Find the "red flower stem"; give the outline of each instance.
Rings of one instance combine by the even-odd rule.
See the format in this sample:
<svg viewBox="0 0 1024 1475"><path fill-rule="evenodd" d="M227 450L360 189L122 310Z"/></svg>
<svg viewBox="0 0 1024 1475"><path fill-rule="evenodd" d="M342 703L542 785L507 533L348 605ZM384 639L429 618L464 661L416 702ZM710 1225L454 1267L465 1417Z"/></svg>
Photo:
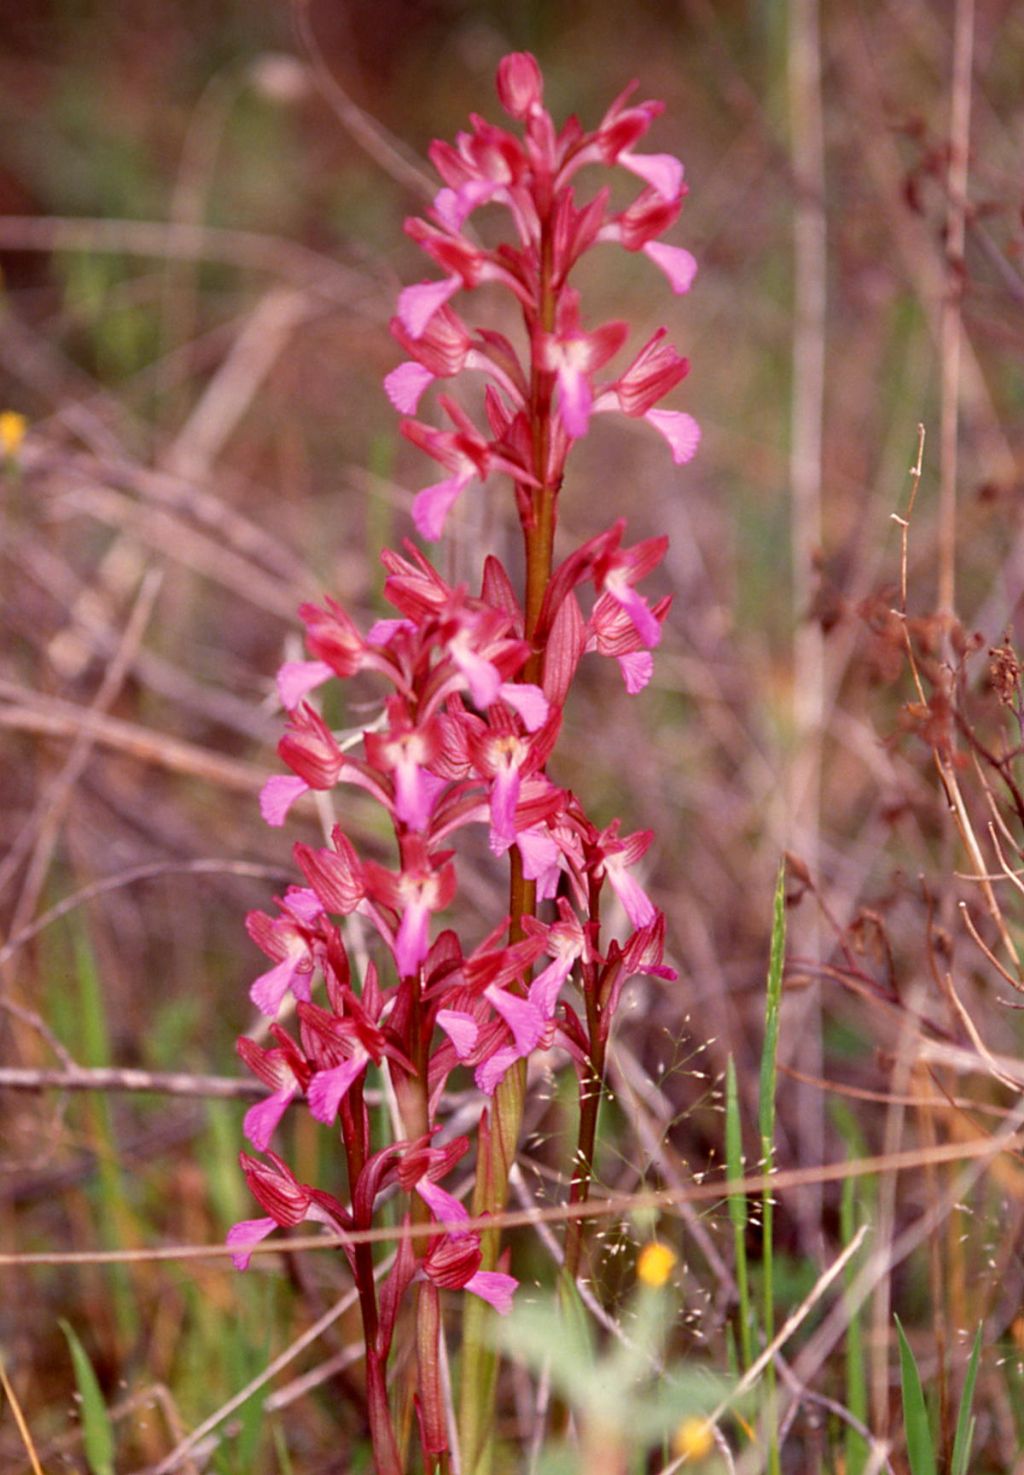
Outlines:
<svg viewBox="0 0 1024 1475"><path fill-rule="evenodd" d="M577 1149L574 1161L569 1198L570 1205L587 1202L592 1176L598 1114L603 1091L605 1060L605 1043L599 1040L592 1047L589 1076L580 1084L580 1117ZM578 1275L583 1242L584 1220L578 1216L568 1220L565 1241L565 1269L573 1280Z"/></svg>
<svg viewBox="0 0 1024 1475"><path fill-rule="evenodd" d="M377 1346L379 1321L372 1245L361 1242L354 1247L355 1277L361 1312L366 1353L368 1415L375 1467L378 1475L402 1475L402 1468L387 1396L384 1363ZM365 1162L365 1154L361 1131L355 1130L355 1118L363 1114L351 1112L352 1130L345 1130L342 1135L346 1154L350 1184L353 1191Z"/></svg>
<svg viewBox="0 0 1024 1475"><path fill-rule="evenodd" d="M534 647L520 677L524 682L541 683L545 648L536 641L541 612L552 571L558 487L547 476L555 375L540 368L535 348L532 356L530 405L533 451L533 471L538 483L532 492L530 517L523 522L525 546L525 638ZM493 1313L481 1299L470 1297L463 1313L463 1375L460 1393L460 1442L463 1475L485 1475L492 1465L494 1412L498 1361L488 1329ZM507 1198L509 1174L515 1159L525 1095L526 1063L518 1060L497 1087L486 1133L481 1128L473 1206L473 1214L502 1212ZM510 851L510 944L523 937L522 918L536 911L536 884L525 878L517 846ZM542 222L537 330L554 331L556 303L552 280L552 243L549 217ZM482 1269L495 1269L501 1241L498 1229L481 1234Z"/></svg>
<svg viewBox="0 0 1024 1475"><path fill-rule="evenodd" d="M355 1188L366 1161L365 1145L360 1127L362 1116L362 1082L356 1082L350 1094L353 1099L346 1098L342 1104L342 1137L348 1169L350 1196L354 1196ZM356 1278L363 1324L364 1338L368 1351L375 1344L378 1330L378 1315L372 1246L358 1243L354 1248ZM360 1228L369 1226L356 1225Z"/></svg>
<svg viewBox="0 0 1024 1475"><path fill-rule="evenodd" d="M439 1373L436 1329L429 1330L438 1315L437 1289L425 1280L417 1286L415 1313L416 1358L409 1364L405 1378L399 1413L403 1453L414 1421L414 1396L418 1390L422 1400L427 1389L435 1391L439 1385ZM417 1073L405 1080L399 1098L403 1129L412 1141L429 1136L428 1073L430 1038L424 1027L424 1013L418 976L402 982L414 991L409 1027L410 1057ZM431 1221L430 1209L417 1192L409 1191L410 1217L413 1224L420 1225ZM419 1236L413 1240L413 1253L418 1260L425 1259L431 1245L427 1238ZM434 1475L436 1450L423 1449L423 1459L427 1475Z"/></svg>
<svg viewBox="0 0 1024 1475"><path fill-rule="evenodd" d="M542 675L544 650L534 644L544 598L551 577L556 516L555 505L559 488L548 481L552 401L555 375L539 367L535 344L531 362L530 410L533 448L533 471L538 483L532 494L532 520L524 528L526 558L525 637L534 647L521 678L528 682L538 682ZM551 333L555 327L556 304L552 281L552 243L550 222L548 218L542 223L540 254L540 291L537 328L540 332Z"/></svg>
<svg viewBox="0 0 1024 1475"><path fill-rule="evenodd" d="M376 1475L404 1475L404 1467L397 1446L388 1401L384 1361L375 1347L367 1343L367 1395L371 1438Z"/></svg>

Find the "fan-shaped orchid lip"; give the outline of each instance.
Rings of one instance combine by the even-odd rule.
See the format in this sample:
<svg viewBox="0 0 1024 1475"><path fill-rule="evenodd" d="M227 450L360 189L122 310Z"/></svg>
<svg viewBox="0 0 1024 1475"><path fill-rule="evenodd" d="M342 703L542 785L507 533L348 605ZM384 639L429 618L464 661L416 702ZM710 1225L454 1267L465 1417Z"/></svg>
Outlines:
<svg viewBox="0 0 1024 1475"><path fill-rule="evenodd" d="M264 1240L278 1227L275 1220L269 1216L256 1219L241 1221L231 1226L226 1237L226 1243L232 1250L231 1259L235 1268L240 1271L247 1269L255 1246Z"/></svg>
<svg viewBox="0 0 1024 1475"><path fill-rule="evenodd" d="M383 382L386 393L391 403L398 412L405 415L415 415L422 395L435 378L434 374L424 366L414 361L406 361L399 365L386 376Z"/></svg>
<svg viewBox="0 0 1024 1475"><path fill-rule="evenodd" d="M507 1315L512 1309L513 1297L519 1283L513 1276L497 1271L477 1271L465 1284L464 1289L487 1301L499 1315Z"/></svg>
<svg viewBox="0 0 1024 1475"><path fill-rule="evenodd" d="M341 1101L353 1084L366 1069L370 1057L365 1050L357 1049L356 1055L338 1065L314 1075L307 1090L307 1096L310 1112L317 1120L330 1126L335 1120Z"/></svg>
<svg viewBox="0 0 1024 1475"><path fill-rule="evenodd" d="M295 775L274 775L264 783L259 800L261 813L266 823L274 827L282 826L293 803L304 793L308 791L310 786L302 779Z"/></svg>
<svg viewBox="0 0 1024 1475"><path fill-rule="evenodd" d="M461 277L456 275L439 281L428 281L406 287L399 295L398 306L398 317L413 339L422 337L433 314L463 286Z"/></svg>

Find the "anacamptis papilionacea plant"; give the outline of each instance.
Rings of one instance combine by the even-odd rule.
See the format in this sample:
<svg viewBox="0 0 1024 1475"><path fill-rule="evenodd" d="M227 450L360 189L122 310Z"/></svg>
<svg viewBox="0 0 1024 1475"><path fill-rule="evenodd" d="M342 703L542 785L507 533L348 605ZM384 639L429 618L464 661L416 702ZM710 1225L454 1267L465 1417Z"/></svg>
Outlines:
<svg viewBox="0 0 1024 1475"><path fill-rule="evenodd" d="M266 1216L234 1226L229 1237L239 1268L272 1230L317 1220L341 1237L362 1308L369 1429L380 1475L404 1472L414 1424L427 1471L450 1469L451 1431L441 1353L441 1290L464 1292L458 1434L463 1475L484 1468L492 1437L496 1366L487 1319L510 1308L516 1288L494 1229L464 1228L470 1212L445 1184L474 1145L449 1131L441 1100L453 1074L479 1091L471 1212L475 1219L503 1210L532 1057L554 1050L575 1069L580 1101L578 1150L571 1167L570 1202L586 1199L610 1026L625 981L636 974L676 977L663 963L664 919L633 874L653 835L591 822L576 794L558 785L550 770L577 664L590 652L616 659L630 694L647 685L670 598L651 603L638 588L665 555L665 537L628 544L623 518L554 564L558 506L568 454L599 413L647 420L680 464L694 455L700 432L689 414L659 406L689 369L662 327L611 377L607 367L626 345L630 328L621 320L588 327L571 276L583 253L610 243L644 255L683 294L696 273L691 253L658 239L676 223L686 191L681 163L668 154L637 152L662 104L619 96L593 132L571 117L559 132L543 105L541 71L531 54L511 54L498 67L497 92L518 133L475 118L454 143L434 142L430 155L443 183L428 213L405 227L441 275L402 290L391 330L407 357L384 381L405 436L441 466L442 478L416 495L411 516L423 539L439 540L456 499L493 477L511 485L526 552L523 589L495 557L485 558L478 593L449 585L416 547L383 552L386 596L397 613L363 632L333 599L300 608L310 660L286 663L277 680L288 723L278 751L291 773L269 779L260 801L265 820L278 827L299 794L354 784L386 811L395 842L389 865L362 855L340 825L324 849L297 842L293 852L306 884L289 887L273 915L251 913L248 932L273 965L251 986L253 1004L274 1021L286 1002L298 1029L271 1023L272 1047L241 1038L239 1054L272 1093L246 1113L243 1171ZM460 887L459 831L486 825L492 856L509 870L509 909L461 935L444 924ZM270 1145L284 1111L296 1099L339 1136L347 1164L328 1189L302 1184ZM337 739L310 696L325 682L368 672L380 687L379 712L357 745ZM483 285L512 295L522 317L524 354L502 333L469 324L453 305ZM389 1264L352 1234L372 1227L377 1205L398 1195L407 1227ZM377 1141L363 1093L369 1067L392 1084L401 1130ZM613 210L608 186L577 196L593 168L628 170L640 189L626 209ZM356 913L380 940L360 979L353 970L342 935ZM510 239L484 250L467 222L485 209L505 211ZM458 396L467 376L483 376L483 414L475 419ZM564 1250L569 1272L579 1268L581 1220L569 1220ZM411 1341L400 1374L388 1378L397 1341ZM609 887L621 941L605 937Z"/></svg>

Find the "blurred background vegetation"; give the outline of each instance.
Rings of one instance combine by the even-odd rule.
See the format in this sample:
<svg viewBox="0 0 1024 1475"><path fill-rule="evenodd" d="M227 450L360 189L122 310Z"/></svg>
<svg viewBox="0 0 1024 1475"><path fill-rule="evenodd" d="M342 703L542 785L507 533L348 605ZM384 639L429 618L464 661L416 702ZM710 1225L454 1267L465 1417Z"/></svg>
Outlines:
<svg viewBox="0 0 1024 1475"><path fill-rule="evenodd" d="M952 763L993 871L987 821L1005 814L1007 855L1022 833L1011 782L1024 541L1020 515L1024 448L1024 5L980 0L973 14L965 249L949 252L951 89L959 0L834 0L815 38L807 0L523 0L314 0L298 14L277 0L40 1L0 5L0 409L24 415L29 430L3 471L0 824L3 836L2 1062L14 1072L112 1067L230 1077L258 962L241 920L288 881L292 839L260 825L254 796L276 762L275 667L298 648L296 603L329 590L361 618L381 612L378 549L412 534L408 506L428 467L400 438L379 382L399 357L386 329L399 287L429 273L402 229L431 138L453 136L471 110L498 120L493 68L510 48L538 54L552 111L593 123L630 78L667 105L650 145L683 158L691 192L673 239L696 253L701 271L690 297L672 301L645 261L597 252L581 275L589 321L627 316L642 337L663 323L694 367L676 399L705 429L699 459L680 470L634 422L599 424L577 454L561 501L565 548L626 514L631 537L671 534L662 590L676 597L650 690L629 700L613 672L587 669L568 715L558 779L578 789L596 819L657 830L648 880L668 919L678 986L641 982L626 999L598 1170L608 1191L682 1183L722 1166L722 1075L734 1056L751 1163L773 876L790 850L791 945L782 1022L778 1163L786 1167L971 1137L1014 1101L1021 1034L1012 988L965 931L959 899L990 948L1006 943L947 815L934 758ZM343 1293L344 1266L290 1256L239 1278L216 1262L4 1269L0 1351L41 1452L84 1469L61 1315L76 1327L117 1418L119 1472L154 1466ZM25 1253L209 1243L250 1211L236 1165L243 1101L190 1094L3 1090L2 1243ZM1021 1470L1024 1177L1005 1159L893 1274L867 1328L872 1428L888 1428L890 1304L916 1341L947 1444L968 1333L986 1324L975 1468ZM173 1468L323 1472L361 1467L363 1415L353 1310L279 1378ZM953 1167L867 1183L842 1225L838 1187L784 1196L777 1215L776 1295L792 1305L862 1215L892 1240L953 1181ZM726 1367L731 1227L719 1208L669 1224L687 1308L675 1349ZM572 1126L554 1076L534 1090L523 1173L548 1198ZM468 505L441 566L469 578L485 547L517 561L502 486ZM920 423L926 427L923 474L909 534L907 611L924 690L914 691L899 617L900 535ZM822 1404L802 1403L790 1446L793 1470L842 1469ZM616 1218L595 1249L594 1276L613 1311L641 1230ZM954 477L957 626L940 612L939 483ZM823 178L808 179L804 108L816 87L793 72L802 45L821 68ZM943 385L949 383L951 303L961 322L958 437L943 450ZM296 1170L331 1173L330 1147L305 1119L293 1128ZM501 881L482 865L465 905L502 914ZM550 1279L544 1248L525 1234L513 1243L519 1274ZM814 1383L823 1397L849 1397L842 1360L823 1358ZM816 260L827 296L823 324L800 290ZM0 1468L21 1469L22 1443L5 1411ZM944 983L949 977L1003 1074L990 1068ZM818 386L824 394L821 453L805 456ZM510 1386L506 1432L521 1433Z"/></svg>

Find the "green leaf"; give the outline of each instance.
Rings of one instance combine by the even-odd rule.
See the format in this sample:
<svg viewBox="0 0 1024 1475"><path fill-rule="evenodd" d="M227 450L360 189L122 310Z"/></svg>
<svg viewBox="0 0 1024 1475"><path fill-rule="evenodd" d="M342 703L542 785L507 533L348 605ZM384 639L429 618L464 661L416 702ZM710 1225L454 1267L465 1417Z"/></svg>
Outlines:
<svg viewBox="0 0 1024 1475"><path fill-rule="evenodd" d="M628 1410L628 1423L625 1428L631 1439L647 1444L671 1433L685 1418L705 1416L731 1395L732 1381L701 1368L689 1369L677 1366L667 1368L651 1393L631 1399Z"/></svg>
<svg viewBox="0 0 1024 1475"><path fill-rule="evenodd" d="M615 1426L626 1390L610 1379L604 1381L598 1375L592 1338L586 1324L576 1320L567 1320L554 1303L515 1305L511 1314L494 1325L498 1346L539 1372L548 1367L552 1384L575 1409L582 1412L599 1411L605 1414L610 1424Z"/></svg>
<svg viewBox="0 0 1024 1475"><path fill-rule="evenodd" d="M896 1319L899 1342L903 1407L908 1459L912 1475L938 1475L929 1418L916 1361L898 1317Z"/></svg>
<svg viewBox="0 0 1024 1475"><path fill-rule="evenodd" d="M69 1345L81 1407L84 1450L91 1475L115 1475L115 1447L112 1423L94 1370L87 1353L74 1330L68 1322L62 1319L58 1322Z"/></svg>
<svg viewBox="0 0 1024 1475"><path fill-rule="evenodd" d="M971 1412L980 1358L983 1325L979 1324L974 1340L962 1394L955 1435L950 1469L951 1475L967 1475L975 1421Z"/></svg>

